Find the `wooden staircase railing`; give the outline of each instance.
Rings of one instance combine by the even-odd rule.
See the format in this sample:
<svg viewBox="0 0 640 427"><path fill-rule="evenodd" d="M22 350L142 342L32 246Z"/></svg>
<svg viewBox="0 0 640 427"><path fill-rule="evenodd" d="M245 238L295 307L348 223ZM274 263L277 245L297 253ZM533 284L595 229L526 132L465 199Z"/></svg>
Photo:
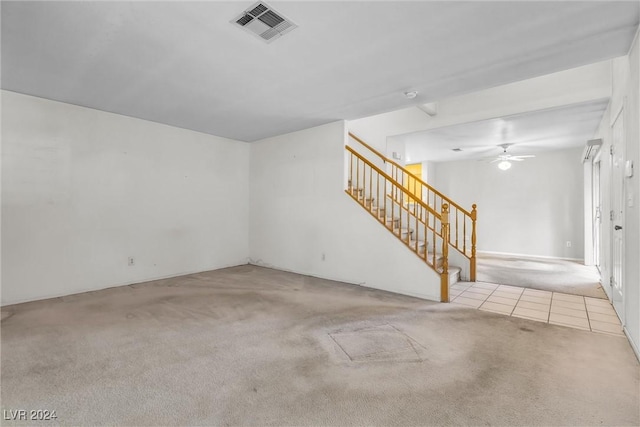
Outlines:
<svg viewBox="0 0 640 427"><path fill-rule="evenodd" d="M401 197L400 201L410 205L416 201L436 212L441 212L447 207L450 221L447 225L446 233L441 235L447 236L447 243L469 260L469 276L470 281L476 281L476 251L477 233L476 229L477 213L477 206L473 203L471 211L465 209L445 195L410 172L405 168L387 157L350 132L350 137L368 150L381 160L387 169L385 173L395 184L396 192L402 196L409 195L410 197ZM350 153L357 151L347 147ZM397 189L404 188L403 192ZM364 158L361 154L357 155Z"/></svg>
<svg viewBox="0 0 640 427"><path fill-rule="evenodd" d="M447 240L441 237L449 235L449 207L445 202L438 212L416 197L384 171L375 165L351 147L346 146L349 158L349 176L347 193L415 253L419 257L440 275L441 293L442 302L448 302L449 279L448 244Z"/></svg>

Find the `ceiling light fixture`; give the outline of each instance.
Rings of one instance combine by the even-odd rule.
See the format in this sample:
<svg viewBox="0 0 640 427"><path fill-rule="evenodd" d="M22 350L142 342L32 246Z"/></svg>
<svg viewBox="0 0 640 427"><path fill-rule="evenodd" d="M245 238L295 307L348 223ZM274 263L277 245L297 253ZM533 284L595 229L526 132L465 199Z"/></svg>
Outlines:
<svg viewBox="0 0 640 427"><path fill-rule="evenodd" d="M505 161L500 162L498 165L499 169L503 170L504 171L508 170L511 166L511 164L510 162L505 160Z"/></svg>
<svg viewBox="0 0 640 427"><path fill-rule="evenodd" d="M404 92L404 94L408 99L412 99L416 98L416 97L418 93L417 91L407 91L409 92Z"/></svg>

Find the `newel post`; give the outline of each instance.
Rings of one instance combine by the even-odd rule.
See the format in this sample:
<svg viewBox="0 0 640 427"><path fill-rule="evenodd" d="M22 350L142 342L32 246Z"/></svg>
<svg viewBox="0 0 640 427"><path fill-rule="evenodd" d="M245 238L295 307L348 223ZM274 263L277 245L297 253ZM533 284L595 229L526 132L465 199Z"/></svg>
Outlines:
<svg viewBox="0 0 640 427"><path fill-rule="evenodd" d="M471 247L470 272L470 280L475 283L476 280L476 239L477 241L476 232L477 206L477 205L473 203L472 208L471 216L472 224Z"/></svg>
<svg viewBox="0 0 640 427"><path fill-rule="evenodd" d="M449 290L448 257L449 233L449 204L443 203L441 210L441 225L442 247L442 255L443 259L442 263L441 280L441 302L449 302Z"/></svg>

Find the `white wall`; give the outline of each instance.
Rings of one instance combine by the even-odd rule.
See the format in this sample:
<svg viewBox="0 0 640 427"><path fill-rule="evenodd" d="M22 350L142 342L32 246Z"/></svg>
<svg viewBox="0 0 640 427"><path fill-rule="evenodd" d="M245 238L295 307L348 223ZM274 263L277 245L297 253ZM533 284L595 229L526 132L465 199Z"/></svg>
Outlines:
<svg viewBox="0 0 640 427"><path fill-rule="evenodd" d="M248 164L249 148L247 144L141 120L10 92L2 91L2 305L68 294L246 263L248 255ZM128 256L135 257L135 266L128 266Z"/></svg>
<svg viewBox="0 0 640 427"><path fill-rule="evenodd" d="M604 143L601 152L601 187L603 202L603 215L601 251L603 287L609 292L611 271L611 237L608 213L611 209L611 186L621 184L612 182L609 151L612 136L611 125L619 111L624 106L625 159L634 162L635 172L633 177L624 179L624 193L625 203L623 231L624 235L624 270L623 275L624 297L624 309L620 315L627 334L639 358L640 358L640 186L639 182L640 164L640 48L637 33L629 55L615 59L612 64L613 86L613 94L609 106L594 137L602 138Z"/></svg>
<svg viewBox="0 0 640 427"><path fill-rule="evenodd" d="M260 265L412 295L434 300L440 300L439 276L345 193L345 149L346 133L344 121L251 143L250 229L252 262Z"/></svg>
<svg viewBox="0 0 640 427"><path fill-rule="evenodd" d="M627 201L634 201L631 203L627 203L625 211L625 283L626 287L625 314L625 327L635 347L636 354L640 359L640 206L640 66L640 46L639 33L636 33L636 37L629 56L629 75L626 122L628 126L626 130L626 159L632 161L635 167L634 177L625 179L625 193Z"/></svg>
<svg viewBox="0 0 640 427"><path fill-rule="evenodd" d="M349 121L347 122L347 126L350 132L351 132L382 153L386 153L387 145L387 137L390 136L407 132L407 129L413 129L418 123L419 129L428 122L429 116L421 110L416 107L410 107L405 109Z"/></svg>
<svg viewBox="0 0 640 427"><path fill-rule="evenodd" d="M554 151L540 154L523 162L514 162L511 169L502 172L495 164L475 160L440 163L434 163L433 171L435 187L446 195L464 206L478 205L478 250L482 251L578 259L583 259L583 168L580 158L582 148ZM571 241L572 247L566 248L566 241Z"/></svg>

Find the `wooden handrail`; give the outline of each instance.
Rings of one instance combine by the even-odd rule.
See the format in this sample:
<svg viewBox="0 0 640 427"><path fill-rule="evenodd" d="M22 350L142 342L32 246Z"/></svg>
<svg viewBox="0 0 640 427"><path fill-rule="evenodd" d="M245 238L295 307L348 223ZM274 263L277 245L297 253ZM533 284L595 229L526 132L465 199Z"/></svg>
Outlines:
<svg viewBox="0 0 640 427"><path fill-rule="evenodd" d="M396 181L390 176L375 165L352 148L347 145L345 148L370 167L374 170L381 176L398 188L405 194L412 199L422 207L437 218L441 220L441 214L410 193L407 189L399 185L395 184Z"/></svg>
<svg viewBox="0 0 640 427"><path fill-rule="evenodd" d="M391 164L395 166L422 185L428 188L432 192L439 196L449 204L466 215L471 217L471 213L456 203L448 197L409 171L401 165L383 155L379 152L349 131L348 135L364 146L375 154L383 160L383 162Z"/></svg>
<svg viewBox="0 0 640 427"><path fill-rule="evenodd" d="M446 241L441 234L441 228L436 226L442 219L442 214L425 204L377 166L373 164L362 155L349 147L345 147L350 156L349 187L345 192L365 208L374 217L392 231L394 235L412 249L418 256L439 273L436 257L436 241L441 240L446 246ZM424 238L423 242L424 247L422 255L419 249L419 229L423 228ZM432 250L428 250L427 235L433 236L432 245ZM356 180L356 188L352 185L354 181L354 173L364 181ZM406 238L402 236L403 225L408 230ZM378 205L373 209L374 196L378 198ZM394 215L396 206L400 215L395 219ZM382 181L382 191L385 196L380 196L380 181ZM373 174L375 174L375 192L373 192ZM387 205L391 208L391 217L388 217ZM415 232L416 236L411 243L410 235ZM369 173L368 192L367 191L367 169ZM409 228L415 223L415 229ZM430 217L433 221L433 225L430 224ZM406 200L410 200L411 204L407 204ZM384 199L384 205L379 201ZM364 188L359 186L364 183ZM413 203L413 208L408 207ZM354 159L356 164L354 169ZM360 175L361 171L365 175ZM406 220L406 225L402 222ZM386 224L391 221L391 225ZM386 191L390 188L391 192Z"/></svg>
<svg viewBox="0 0 640 427"><path fill-rule="evenodd" d="M388 159L378 151L350 132L349 131L349 136L351 137L368 149L383 160L385 163Z"/></svg>
<svg viewBox="0 0 640 427"><path fill-rule="evenodd" d="M447 208L446 215L453 214L454 218L453 224L446 223L446 227L441 229L439 236L470 261L470 281L476 281L476 249L477 239L476 234L477 208L474 203L471 212L465 209L448 197L412 173L403 166L388 158L349 131L348 135L381 159L383 163L392 165L391 173L397 177L392 177L347 145L346 149L373 169L393 185L401 190L402 194L422 208L442 221L444 212L440 213L435 210L437 206L436 199L440 198L440 209ZM420 185L420 197L411 193L408 187L412 179L414 184ZM469 254L467 248L467 220L471 222L471 249ZM462 215L462 244L459 240L459 214ZM422 200L423 188L427 190L427 203ZM431 202L429 194L433 194L433 207L429 206ZM402 175L399 180L397 176L397 171L401 171ZM407 182L405 187L404 173L407 175ZM450 233L453 226L454 234Z"/></svg>
<svg viewBox="0 0 640 427"><path fill-rule="evenodd" d="M449 245L451 245L449 207L448 203L442 203L438 212L414 194L400 182L390 176L379 167L375 165L352 147L344 146L349 154L349 173L348 188L344 191L387 228L440 276L440 293L442 302L449 302ZM441 252L441 257L436 256L439 248ZM387 207L390 200L390 217ZM353 186L354 180L355 171L355 187ZM380 202L384 198L384 205ZM376 199L377 205L373 206ZM396 217L396 206L398 213Z"/></svg>

